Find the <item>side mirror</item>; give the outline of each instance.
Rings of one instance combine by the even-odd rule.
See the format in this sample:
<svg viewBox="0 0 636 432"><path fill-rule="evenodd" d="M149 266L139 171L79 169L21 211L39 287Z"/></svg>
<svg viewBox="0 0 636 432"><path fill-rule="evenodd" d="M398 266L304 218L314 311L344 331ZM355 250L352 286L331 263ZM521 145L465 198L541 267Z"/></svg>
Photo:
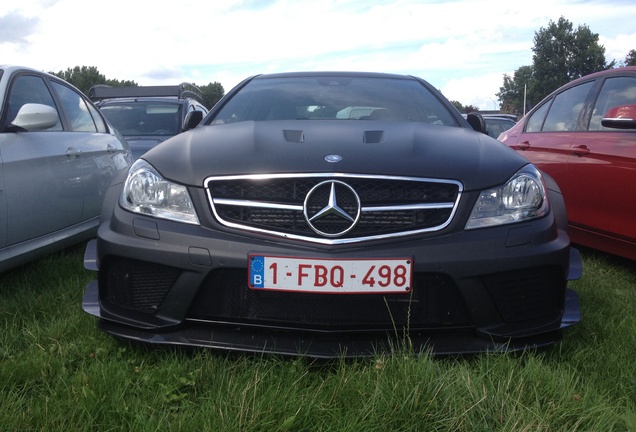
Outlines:
<svg viewBox="0 0 636 432"><path fill-rule="evenodd" d="M466 118L468 122L472 127L474 130L482 133L487 134L487 130L484 119L483 118L480 114L474 113L468 113Z"/></svg>
<svg viewBox="0 0 636 432"><path fill-rule="evenodd" d="M182 131L186 131L192 129L198 125L201 121L203 118L203 112L201 111L192 111L188 113L187 113L184 121L184 125L183 126Z"/></svg>
<svg viewBox="0 0 636 432"><path fill-rule="evenodd" d="M623 105L625 106L620 106L609 109L602 119L601 122L602 126L611 128L622 129L636 129L636 105Z"/></svg>
<svg viewBox="0 0 636 432"><path fill-rule="evenodd" d="M21 107L11 125L19 130L28 131L40 131L48 129L54 126L58 123L59 119L57 111L53 108L47 105L31 103L27 103Z"/></svg>

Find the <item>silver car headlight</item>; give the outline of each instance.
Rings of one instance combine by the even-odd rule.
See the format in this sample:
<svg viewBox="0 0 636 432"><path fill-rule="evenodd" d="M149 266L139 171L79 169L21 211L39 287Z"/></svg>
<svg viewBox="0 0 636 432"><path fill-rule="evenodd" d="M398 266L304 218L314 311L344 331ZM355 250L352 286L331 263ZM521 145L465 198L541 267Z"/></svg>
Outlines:
<svg viewBox="0 0 636 432"><path fill-rule="evenodd" d="M549 212L549 204L544 184L540 172L532 165L526 165L513 176L507 183L500 187L482 191L473 209L465 229L479 228L525 221L543 216Z"/></svg>
<svg viewBox="0 0 636 432"><path fill-rule="evenodd" d="M139 159L131 166L120 199L120 206L132 212L182 222L199 225L199 221L186 187L166 180L146 161Z"/></svg>

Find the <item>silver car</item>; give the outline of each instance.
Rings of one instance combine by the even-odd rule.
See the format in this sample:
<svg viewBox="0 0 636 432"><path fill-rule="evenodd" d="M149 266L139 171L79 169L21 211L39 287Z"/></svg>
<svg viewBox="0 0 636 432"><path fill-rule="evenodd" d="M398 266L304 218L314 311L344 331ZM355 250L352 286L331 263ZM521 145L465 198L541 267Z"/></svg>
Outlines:
<svg viewBox="0 0 636 432"><path fill-rule="evenodd" d="M107 122L101 114L81 92L63 80L47 73L24 67L0 65L0 272L47 254L95 236L104 196L111 181L116 174L130 165L132 161L128 144Z"/></svg>

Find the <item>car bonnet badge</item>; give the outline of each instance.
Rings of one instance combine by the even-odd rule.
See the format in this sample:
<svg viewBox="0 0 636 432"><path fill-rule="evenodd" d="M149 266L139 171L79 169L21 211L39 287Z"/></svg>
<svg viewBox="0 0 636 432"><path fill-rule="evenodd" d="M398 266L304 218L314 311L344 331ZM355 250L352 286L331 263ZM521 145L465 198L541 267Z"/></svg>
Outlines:
<svg viewBox="0 0 636 432"><path fill-rule="evenodd" d="M325 158L324 158L327 162L334 163L340 162L342 160L342 156L334 154L332 154L325 156Z"/></svg>
<svg viewBox="0 0 636 432"><path fill-rule="evenodd" d="M350 231L356 224L360 218L361 210L360 198L353 188L344 182L333 180L322 182L316 185L307 193L304 204L304 216L309 226L317 233L326 237L336 237L341 236Z"/></svg>

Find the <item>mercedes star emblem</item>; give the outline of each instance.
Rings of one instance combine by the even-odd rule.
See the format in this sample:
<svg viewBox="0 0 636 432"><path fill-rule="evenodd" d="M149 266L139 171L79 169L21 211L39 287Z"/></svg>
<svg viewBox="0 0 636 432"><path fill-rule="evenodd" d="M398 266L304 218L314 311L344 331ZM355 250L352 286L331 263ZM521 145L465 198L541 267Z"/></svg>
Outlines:
<svg viewBox="0 0 636 432"><path fill-rule="evenodd" d="M326 237L339 237L350 231L356 224L360 218L361 210L361 206L359 197L353 188L347 184L341 181L329 180L320 183L313 187L306 196L304 204L304 215L307 222L312 229L317 233Z"/></svg>

